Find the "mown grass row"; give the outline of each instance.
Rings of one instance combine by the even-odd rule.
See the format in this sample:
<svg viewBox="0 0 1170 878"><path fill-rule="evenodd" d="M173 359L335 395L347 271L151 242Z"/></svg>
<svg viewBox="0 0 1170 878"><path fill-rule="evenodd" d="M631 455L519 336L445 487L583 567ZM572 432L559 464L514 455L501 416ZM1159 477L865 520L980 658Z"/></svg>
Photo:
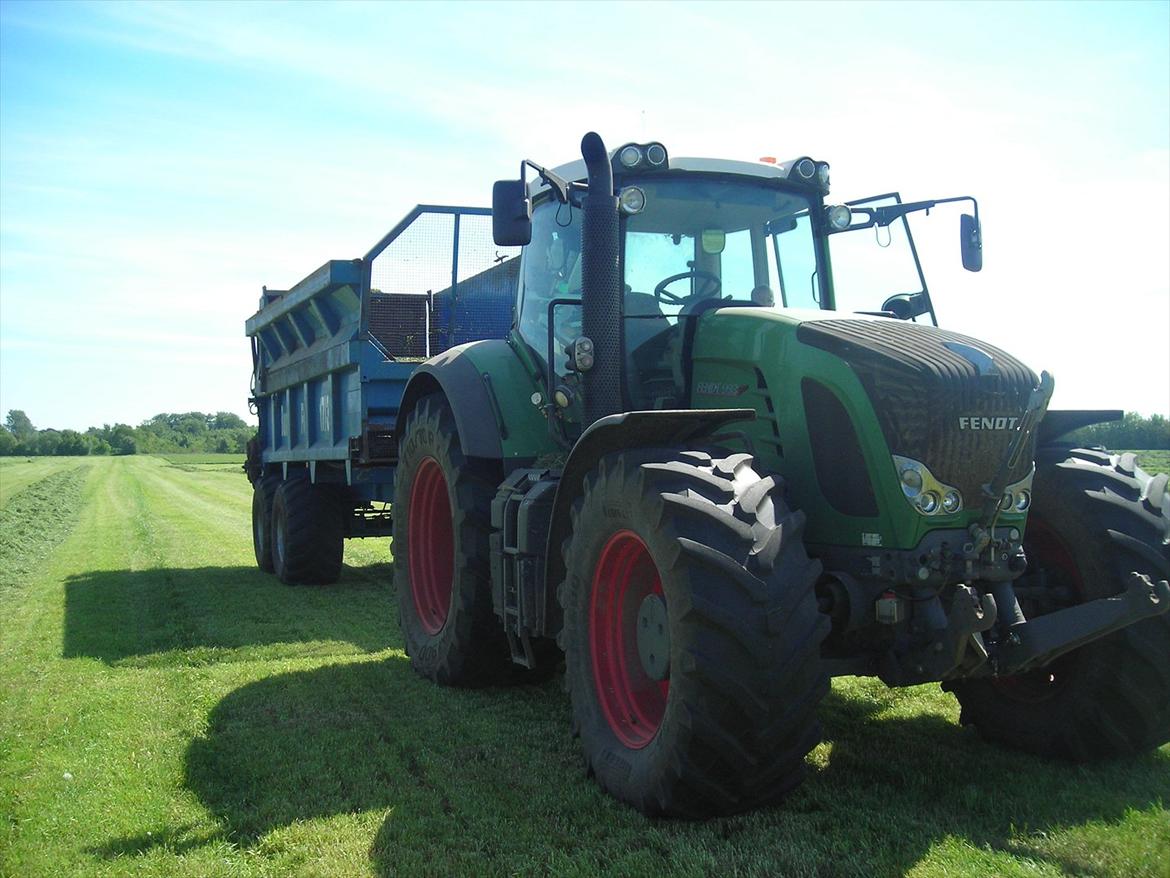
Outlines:
<svg viewBox="0 0 1170 878"><path fill-rule="evenodd" d="M824 710L825 741L810 757L810 779L781 807L699 824L648 820L602 795L582 771L559 681L535 687L470 691L433 688L410 672L397 630L386 541L350 541L342 581L328 588L287 588L255 570L251 557L248 484L239 471L216 464L177 466L157 457L61 461L5 497L5 530L47 534L45 542L13 543L4 559L25 565L19 581L0 595L0 875L362 875L537 874L1146 876L1170 875L1170 747L1131 761L1084 768L1045 762L993 748L958 726L955 702L933 685L895 692L869 680L838 680ZM64 524L48 526L46 517L65 506Z"/></svg>

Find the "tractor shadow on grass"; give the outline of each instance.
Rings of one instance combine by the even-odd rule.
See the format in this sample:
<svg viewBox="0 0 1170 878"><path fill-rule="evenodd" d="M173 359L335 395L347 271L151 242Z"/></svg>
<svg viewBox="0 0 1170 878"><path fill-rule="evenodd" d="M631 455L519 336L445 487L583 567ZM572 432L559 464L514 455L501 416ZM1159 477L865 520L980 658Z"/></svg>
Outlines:
<svg viewBox="0 0 1170 878"><path fill-rule="evenodd" d="M786 811L807 816L815 827L832 826L838 847L847 838L861 855L851 869L827 870L832 874L903 874L946 838L978 848L1051 864L1063 873L1110 876L1116 872L1071 844L1067 861L1043 837L1088 823L1116 824L1130 812L1160 808L1170 787L1170 755L1166 748L1132 758L1087 765L1040 758L984 742L974 729L958 726L956 707L951 718L938 712L913 713L906 705L916 692L891 690L867 680L862 691L830 695L821 708L824 739L830 749L827 766L814 774L776 814ZM975 872L988 868L971 859L964 868ZM937 686L933 690L928 697L937 705Z"/></svg>
<svg viewBox="0 0 1170 878"><path fill-rule="evenodd" d="M226 697L211 712L206 733L191 743L186 758L186 784L221 822L228 840L249 847L274 828L338 815L386 812L368 853L381 874L543 872L558 864L587 872L692 871L834 876L903 874L947 838L983 851L1000 851L1092 875L1095 867L1082 860L1061 861L1049 848L1029 847L1027 835L1090 823L1115 824L1130 811L1154 809L1170 787L1170 757L1164 751L1106 765L1079 767L1040 760L994 748L936 711L898 716L899 694L878 689L828 697L823 709L827 758L783 805L729 818L696 823L647 819L604 795L583 773L577 747L568 730L568 700L556 680L543 685L473 691L438 688L414 676L405 659L391 658L283 674L245 686ZM124 840L111 842L111 851L126 848Z"/></svg>
<svg viewBox="0 0 1170 878"><path fill-rule="evenodd" d="M432 853L427 840L441 839L461 813L492 820L537 819L532 803L553 790L580 787L586 802L595 803L595 792L579 780L578 758L567 732L567 704L557 679L546 684L475 690L442 688L418 678L403 658L326 666L315 670L282 674L244 686L224 698L211 712L206 733L189 744L184 782L223 823L227 837L236 844L251 845L269 831L299 821L345 814L392 809L416 837L420 869Z"/></svg>
<svg viewBox="0 0 1170 878"><path fill-rule="evenodd" d="M378 651L401 642L391 583L391 563L344 568L340 582L326 586L288 586L253 567L207 567L96 571L69 577L65 583L65 611L62 652L64 658L90 657L118 666L183 666L246 659L338 654L338 643L350 644L360 652Z"/></svg>

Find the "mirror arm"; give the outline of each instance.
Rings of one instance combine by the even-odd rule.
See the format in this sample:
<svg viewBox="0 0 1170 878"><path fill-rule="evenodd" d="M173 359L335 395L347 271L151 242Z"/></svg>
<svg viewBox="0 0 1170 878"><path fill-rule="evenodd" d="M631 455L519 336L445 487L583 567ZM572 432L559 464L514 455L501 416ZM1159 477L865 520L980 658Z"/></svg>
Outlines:
<svg viewBox="0 0 1170 878"><path fill-rule="evenodd" d="M530 167L537 172L541 180L553 189L559 202L563 204L569 203L570 197L570 190L583 184L569 183L547 169L526 158L521 163L520 179L524 179L526 167Z"/></svg>
<svg viewBox="0 0 1170 878"><path fill-rule="evenodd" d="M855 213L867 214L868 218L865 222L852 224L845 229L831 231L830 233L838 233L844 231L854 231L869 228L875 226L886 227L896 220L910 213L924 210L928 211L938 205L963 201L968 201L972 202L975 219L978 220L978 205L976 199L972 196L959 196L950 198L904 203L872 208L860 207L852 208Z"/></svg>

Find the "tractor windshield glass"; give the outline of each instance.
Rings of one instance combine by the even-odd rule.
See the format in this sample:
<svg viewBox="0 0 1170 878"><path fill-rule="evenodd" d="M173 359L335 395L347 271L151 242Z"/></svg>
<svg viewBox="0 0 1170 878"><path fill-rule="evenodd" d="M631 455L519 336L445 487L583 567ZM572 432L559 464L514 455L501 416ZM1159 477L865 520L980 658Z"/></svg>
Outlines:
<svg viewBox="0 0 1170 878"><path fill-rule="evenodd" d="M832 259L836 308L842 311L876 311L887 298L894 295L922 293L925 289L924 278L913 246L908 217L903 216L885 227L845 231L832 234L829 240ZM848 203L855 207L878 207L900 203L900 197L895 193Z"/></svg>
<svg viewBox="0 0 1170 878"><path fill-rule="evenodd" d="M625 220L624 257L627 317L673 317L684 314L706 300L782 305L814 307L819 299L814 240L807 219L809 203L802 195L749 181L690 176L684 179L663 177L635 182L645 192L645 209Z"/></svg>

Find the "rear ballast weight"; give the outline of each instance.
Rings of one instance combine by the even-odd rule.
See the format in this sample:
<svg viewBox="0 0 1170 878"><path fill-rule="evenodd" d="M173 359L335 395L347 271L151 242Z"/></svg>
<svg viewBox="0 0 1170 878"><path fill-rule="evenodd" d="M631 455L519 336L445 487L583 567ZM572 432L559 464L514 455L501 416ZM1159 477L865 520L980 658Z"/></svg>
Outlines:
<svg viewBox="0 0 1170 878"><path fill-rule="evenodd" d="M907 216L963 197L905 203L896 195L829 205L829 166L806 156L775 165L672 157L661 142L629 143L611 152L589 133L579 161L552 170L525 159L519 179L496 183L492 211L420 206L361 260L331 262L288 292L268 292L248 326L257 357L253 388L262 427L249 456L257 563L288 581L329 581L341 573L342 538L392 531L399 621L413 669L439 684L462 686L547 678L562 666L586 765L603 789L647 814L701 817L778 802L803 778L804 758L820 738L816 709L833 675L873 675L894 687L939 680L962 704L962 721L1003 745L1080 761L1140 752L1170 740L1170 493L1167 475L1148 475L1128 456L1058 445L1061 433L1120 413L1046 411L1054 382L998 348L938 326L928 290L893 292L873 313L842 313L830 266L834 236L899 223L910 241ZM959 222L963 266L981 269L982 240L977 206ZM496 246L475 250L468 224L489 222ZM438 223L450 236L442 252L416 249Z"/></svg>

